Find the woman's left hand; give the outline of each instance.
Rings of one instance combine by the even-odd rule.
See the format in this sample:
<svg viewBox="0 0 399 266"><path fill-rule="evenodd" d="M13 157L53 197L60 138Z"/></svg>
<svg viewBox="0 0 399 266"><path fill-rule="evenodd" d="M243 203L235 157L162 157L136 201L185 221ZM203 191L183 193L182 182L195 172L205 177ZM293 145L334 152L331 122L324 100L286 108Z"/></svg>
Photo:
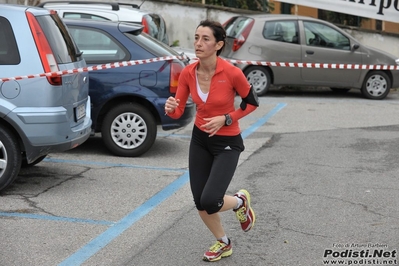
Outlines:
<svg viewBox="0 0 399 266"><path fill-rule="evenodd" d="M210 134L209 137L211 137L216 134L219 129L225 125L225 121L226 119L224 115L220 116L216 116L211 118L204 118L205 122L206 121L208 122L200 127L203 128L206 133Z"/></svg>

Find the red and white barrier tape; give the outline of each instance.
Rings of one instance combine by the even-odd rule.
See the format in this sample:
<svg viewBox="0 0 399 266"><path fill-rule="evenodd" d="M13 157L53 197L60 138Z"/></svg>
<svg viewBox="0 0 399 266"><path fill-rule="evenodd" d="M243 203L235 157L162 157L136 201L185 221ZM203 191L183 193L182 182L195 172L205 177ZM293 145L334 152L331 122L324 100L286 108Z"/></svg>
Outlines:
<svg viewBox="0 0 399 266"><path fill-rule="evenodd" d="M176 59L186 59L186 57L176 56L167 56L163 57L155 58L143 60L135 60L119 62L105 64L75 69L67 70L37 74L18 76L6 78L0 78L0 82L4 82L6 81L26 79L42 77L53 77L76 73L86 72L99 70L116 68L136 65L156 62L165 61Z"/></svg>
<svg viewBox="0 0 399 266"><path fill-rule="evenodd" d="M383 70L399 70L399 65L375 65L353 64L344 64L310 63L298 63L276 62L271 62L251 61L235 60L229 59L225 59L231 63L240 64L244 64L259 65L266 66L283 67L287 67L310 68L316 68L339 69L362 69Z"/></svg>
<svg viewBox="0 0 399 266"><path fill-rule="evenodd" d="M69 70L28 75L11 77L7 78L0 78L0 82L15 80L28 79L32 78L45 77L53 77L82 72L86 72L121 67L150 63L178 59L182 60L188 58L185 56L164 56L166 57L161 57L143 60L135 60L118 62L87 67ZM279 67L315 68L336 69L357 69L382 70L399 70L399 65L379 65L345 64L336 64L314 63L298 63L276 62L248 61L228 59L224 59L234 64L244 64L257 65Z"/></svg>

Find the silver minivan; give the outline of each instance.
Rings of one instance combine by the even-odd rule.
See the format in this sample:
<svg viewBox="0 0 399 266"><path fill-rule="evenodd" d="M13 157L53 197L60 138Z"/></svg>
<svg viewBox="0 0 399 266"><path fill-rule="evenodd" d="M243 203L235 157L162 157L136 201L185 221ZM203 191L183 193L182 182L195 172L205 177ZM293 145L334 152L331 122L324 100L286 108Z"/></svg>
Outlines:
<svg viewBox="0 0 399 266"><path fill-rule="evenodd" d="M286 63L336 64L341 66L358 65L380 65L399 66L399 59L393 55L364 45L338 27L325 21L304 16L263 14L250 16L234 16L224 23L227 35L227 42L221 56L227 59L260 62L266 65L246 64L238 64L259 96L265 94L271 84L278 85L318 86L329 87L333 90L347 91L352 88L360 89L363 96L370 99L384 99L388 94L391 88L399 88L399 70L366 69L342 69L330 67L321 68L313 67L284 67L265 64L265 62Z"/></svg>
<svg viewBox="0 0 399 266"><path fill-rule="evenodd" d="M42 8L17 5L0 4L0 154L0 191L9 186L19 173L21 166L31 166L40 162L50 153L68 150L76 147L88 139L91 133L90 100L88 93L88 73L76 71L70 74L60 75L55 72L85 68L86 63L70 35L65 25L55 11L50 11Z"/></svg>

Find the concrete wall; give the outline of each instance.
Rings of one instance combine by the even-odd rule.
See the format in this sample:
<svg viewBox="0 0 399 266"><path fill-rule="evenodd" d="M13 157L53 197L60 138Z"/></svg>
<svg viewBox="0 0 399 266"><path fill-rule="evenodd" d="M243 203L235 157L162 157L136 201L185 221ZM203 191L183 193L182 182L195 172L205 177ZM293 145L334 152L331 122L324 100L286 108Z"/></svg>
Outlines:
<svg viewBox="0 0 399 266"><path fill-rule="evenodd" d="M178 40L181 47L190 49L193 48L194 36L195 30L200 21L209 18L218 21L222 23L229 19L232 16L238 14L241 10L237 9L225 8L216 9L211 6L188 2L184 2L185 6L175 1L145 1L141 6L141 10L147 10L154 11L162 15L166 21L169 38L171 45L173 41ZM140 4L143 2L139 0L133 0L132 3Z"/></svg>
<svg viewBox="0 0 399 266"><path fill-rule="evenodd" d="M193 45L195 28L201 20L208 18L216 20L222 23L232 16L238 14L243 14L258 13L239 9L223 8L215 8L214 6L185 2L184 5L175 1L168 0L158 1L155 0L151 1L146 1L142 4L141 9L146 10L152 10L161 14L165 19L168 28L170 43L177 40L179 41L179 45L184 48L192 49ZM371 31L366 31L350 28L342 28L358 40L363 44L383 50L399 57L399 36L391 34L380 33ZM132 2L136 4L141 4L143 1L133 0Z"/></svg>

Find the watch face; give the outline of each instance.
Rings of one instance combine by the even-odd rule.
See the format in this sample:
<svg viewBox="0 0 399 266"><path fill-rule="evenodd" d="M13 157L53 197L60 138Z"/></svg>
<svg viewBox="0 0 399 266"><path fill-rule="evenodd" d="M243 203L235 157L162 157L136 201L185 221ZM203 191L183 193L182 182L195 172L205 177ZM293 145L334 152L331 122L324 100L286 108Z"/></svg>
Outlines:
<svg viewBox="0 0 399 266"><path fill-rule="evenodd" d="M230 116L231 115L225 115L226 119L225 124L228 126L232 124L232 120Z"/></svg>

